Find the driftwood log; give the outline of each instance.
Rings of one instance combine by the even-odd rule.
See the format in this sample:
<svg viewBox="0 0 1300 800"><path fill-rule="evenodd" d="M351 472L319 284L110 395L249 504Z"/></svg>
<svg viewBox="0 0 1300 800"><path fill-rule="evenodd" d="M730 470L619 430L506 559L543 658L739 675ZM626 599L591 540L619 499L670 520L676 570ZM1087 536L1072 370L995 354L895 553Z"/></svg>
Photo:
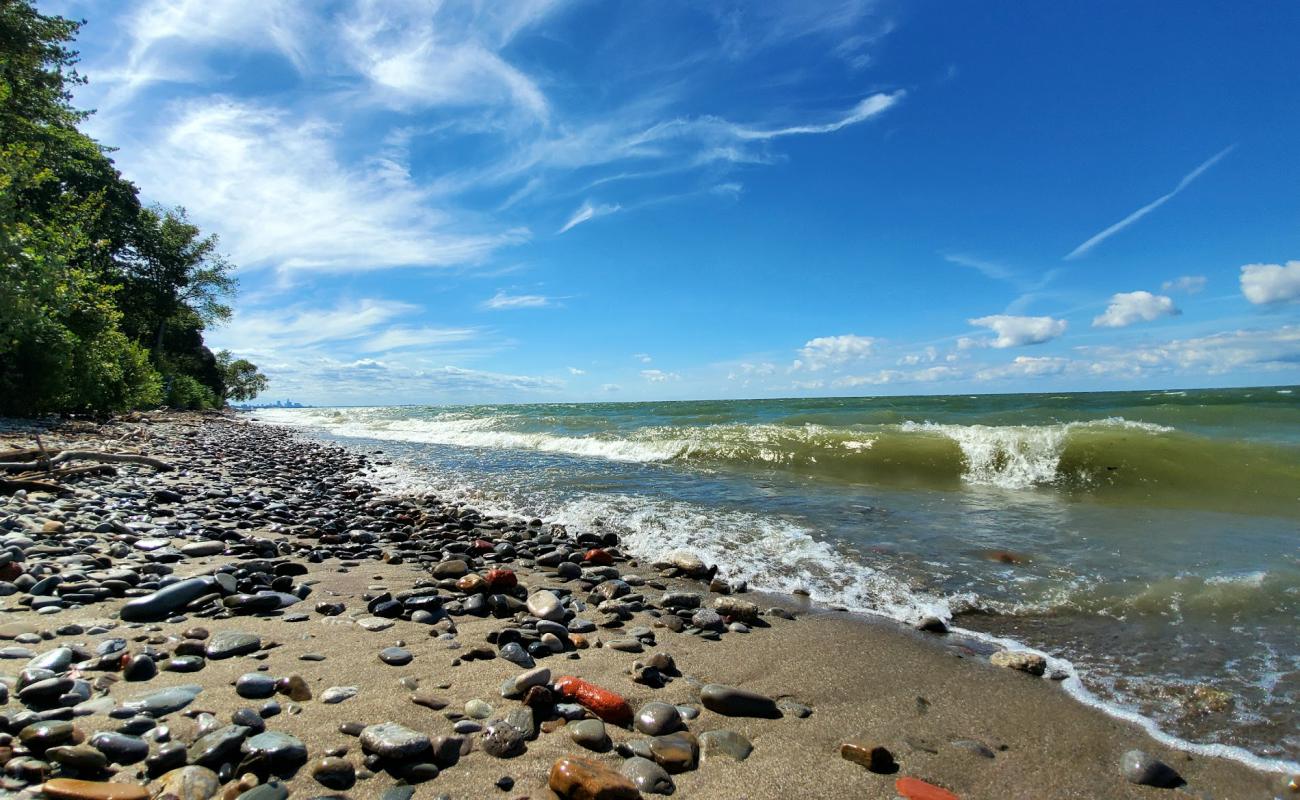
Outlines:
<svg viewBox="0 0 1300 800"><path fill-rule="evenodd" d="M38 492L46 492L58 494L68 494L74 492L70 488L51 483L31 480L16 480L0 479L0 494L12 494L18 491L24 490Z"/></svg>
<svg viewBox="0 0 1300 800"><path fill-rule="evenodd" d="M40 458L24 461L0 461L0 469L12 472L48 471L50 467L72 461L90 461L104 463L132 463L146 465L160 471L169 471L175 468L171 465L158 459L142 455L126 453L104 453L93 451L66 450L58 452L47 460ZM39 451L17 451L29 455L34 454L39 455ZM8 452L4 457L13 457Z"/></svg>

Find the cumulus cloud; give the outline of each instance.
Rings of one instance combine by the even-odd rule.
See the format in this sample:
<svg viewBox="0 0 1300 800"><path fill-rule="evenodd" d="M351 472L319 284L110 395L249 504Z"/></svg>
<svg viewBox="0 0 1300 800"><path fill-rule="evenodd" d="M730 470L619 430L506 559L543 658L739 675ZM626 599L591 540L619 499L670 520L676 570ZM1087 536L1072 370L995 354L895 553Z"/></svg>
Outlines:
<svg viewBox="0 0 1300 800"><path fill-rule="evenodd" d="M539 308L553 305L553 298L540 295L511 295L499 290L494 296L481 304L483 308L493 310L500 310L524 308Z"/></svg>
<svg viewBox="0 0 1300 800"><path fill-rule="evenodd" d="M993 315L967 320L972 325L990 329L998 335L992 340L977 340L964 338L958 342L959 348L964 349L985 344L999 349L1044 343L1062 335L1067 327L1067 322L1047 316L1034 316Z"/></svg>
<svg viewBox="0 0 1300 800"><path fill-rule="evenodd" d="M876 339L852 334L813 338L799 350L800 358L794 362L793 368L816 371L866 358L870 356L876 343Z"/></svg>
<svg viewBox="0 0 1300 800"><path fill-rule="evenodd" d="M1118 293L1113 295L1105 312L1093 319L1092 327L1108 327L1115 328L1128 326L1138 322L1155 320L1163 316L1173 316L1181 313L1168 296L1156 295L1146 291L1136 291L1127 293Z"/></svg>
<svg viewBox="0 0 1300 800"><path fill-rule="evenodd" d="M1241 267L1240 282L1242 292L1251 303L1259 305L1281 303L1300 299L1300 260L1292 260L1284 264L1249 264Z"/></svg>
<svg viewBox="0 0 1300 800"><path fill-rule="evenodd" d="M1162 290L1166 292L1179 292L1187 294L1194 294L1203 290L1207 282L1206 276L1181 276L1179 277L1162 283Z"/></svg>
<svg viewBox="0 0 1300 800"><path fill-rule="evenodd" d="M647 381L653 383L660 383L680 380L681 376L673 372L667 372L656 369L648 369L646 370L641 370L640 375Z"/></svg>

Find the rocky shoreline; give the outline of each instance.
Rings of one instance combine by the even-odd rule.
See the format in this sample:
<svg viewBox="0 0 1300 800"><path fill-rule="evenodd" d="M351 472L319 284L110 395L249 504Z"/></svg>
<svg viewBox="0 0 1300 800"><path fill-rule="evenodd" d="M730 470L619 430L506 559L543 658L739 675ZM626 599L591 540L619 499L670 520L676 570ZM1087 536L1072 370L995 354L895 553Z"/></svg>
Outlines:
<svg viewBox="0 0 1300 800"><path fill-rule="evenodd" d="M139 415L102 425L68 424L42 432L45 448L147 453L173 469L130 463L78 476L64 495L19 490L0 498L0 797L277 799L289 796L627 798L657 794L706 797L1296 797L1295 780L1162 748L1138 729L1076 704L1040 676L1043 664L1024 654L994 653L993 665L958 646L935 646L939 624L925 634L832 614L803 614L795 599L757 596L685 551L653 565L621 553L617 537L521 520L494 519L431 496L396 496L366 482L364 455L299 439L288 431L219 415ZM0 436L0 450L31 447L30 431L14 425Z"/></svg>

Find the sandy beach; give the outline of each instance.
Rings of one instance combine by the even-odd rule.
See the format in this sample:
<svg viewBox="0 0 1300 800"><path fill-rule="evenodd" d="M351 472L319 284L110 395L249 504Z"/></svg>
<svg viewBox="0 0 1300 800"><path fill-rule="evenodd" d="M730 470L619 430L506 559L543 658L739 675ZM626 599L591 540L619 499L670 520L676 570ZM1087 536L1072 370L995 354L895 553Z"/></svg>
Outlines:
<svg viewBox="0 0 1300 800"><path fill-rule="evenodd" d="M135 464L69 482L66 496L21 491L0 499L8 591L0 615L0 671L7 688L3 751L7 797L47 796L138 798L177 790L176 770L197 759L211 765L220 789L190 774L189 796L403 798L552 797L552 766L565 756L590 758L609 768L607 792L636 753L651 755L641 774L676 796L710 798L844 797L849 798L943 797L900 779L914 778L963 798L1263 798L1297 796L1294 779L1163 747L1142 730L1074 701L1053 680L1002 667L957 638L811 606L797 597L711 591L689 562L667 567L630 560L612 543L522 520L493 520L425 498L403 498L365 483L360 456L297 439L286 431L223 415L136 416L104 425L77 424L43 432L44 447L145 453L176 467L166 472ZM684 729L705 745L692 759L689 736L651 748L644 732L606 723L610 746L602 752L585 749L571 736L581 710L559 690L503 697L503 683L537 667L549 670L539 685L572 675L622 696L633 712L654 701L678 707ZM701 687L718 684L760 694L778 719L720 713L701 704ZM283 737L267 740L259 761L253 724L230 734L237 743L226 757L190 745L227 725L240 709ZM129 622L162 585L220 573L230 576L179 607L146 607L152 618ZM411 757L377 758L362 727L388 723L427 738ZM1120 760L1133 749L1163 762L1182 779L1178 787L1141 786L1125 777ZM171 687L202 686L190 703L153 717L122 711L122 702ZM106 743L107 757L147 747L148 759L93 768L96 731L139 732L141 741ZM250 634L248 653L214 659L207 646L231 630ZM889 751L878 771L841 756L845 742ZM71 648L50 673L19 674L56 648ZM2 449L31 447L30 432L10 426L0 438ZM264 682L292 677L293 695L258 696ZM316 776L355 776L350 786L326 786ZM67 723L73 727L33 737L33 725ZM513 662L505 657L510 642L532 647ZM348 687L340 703L323 702L333 687ZM555 606L533 603L541 591L551 591ZM721 599L731 615L703 614ZM29 688L44 679L58 684L42 694ZM63 777L87 778L89 785L60 784ZM98 784L123 784L117 795Z"/></svg>

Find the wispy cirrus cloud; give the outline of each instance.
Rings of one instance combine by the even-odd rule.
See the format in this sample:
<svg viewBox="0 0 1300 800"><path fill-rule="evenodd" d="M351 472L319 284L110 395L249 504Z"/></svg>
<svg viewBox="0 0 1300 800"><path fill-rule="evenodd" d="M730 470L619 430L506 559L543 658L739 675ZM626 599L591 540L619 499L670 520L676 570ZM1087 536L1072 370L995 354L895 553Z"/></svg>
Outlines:
<svg viewBox="0 0 1300 800"><path fill-rule="evenodd" d="M492 310L503 310L527 308L541 308L553 306L555 302L555 298L542 295L528 294L511 295L504 291L499 291L481 304L482 308Z"/></svg>
<svg viewBox="0 0 1300 800"><path fill-rule="evenodd" d="M557 232L557 234L563 234L577 226L597 218L618 212L622 207L618 204L610 204L598 205L587 201L582 204L569 218Z"/></svg>
<svg viewBox="0 0 1300 800"><path fill-rule="evenodd" d="M1198 178L1234 150L1237 145L1231 145L1212 156L1185 175L1171 191L1161 196L1084 241L1065 256L1066 261L1083 257L1104 241L1134 224L1172 199L1193 183Z"/></svg>

